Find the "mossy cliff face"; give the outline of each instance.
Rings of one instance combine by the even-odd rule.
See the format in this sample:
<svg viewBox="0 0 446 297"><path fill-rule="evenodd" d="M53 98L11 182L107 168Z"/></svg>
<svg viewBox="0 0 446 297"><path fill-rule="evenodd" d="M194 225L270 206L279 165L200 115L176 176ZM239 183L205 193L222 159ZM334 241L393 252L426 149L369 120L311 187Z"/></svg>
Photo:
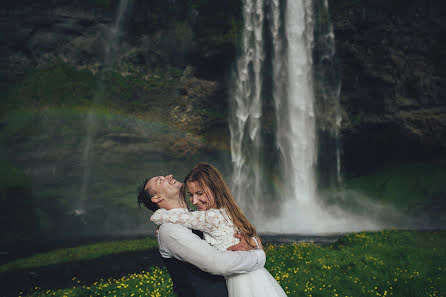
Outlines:
<svg viewBox="0 0 446 297"><path fill-rule="evenodd" d="M130 0L122 18L121 29L117 43L110 48L110 40L115 24L119 1L115 0L49 1L8 1L0 11L0 25L3 35L0 76L2 91L3 111L20 106L53 106L88 105L102 96L105 105L124 112L140 114L175 125L187 132L201 134L212 128L221 128L227 135L226 115L227 109L226 82L231 64L234 59L240 21L240 2L195 1L191 0L161 1ZM106 50L113 52L108 63L104 67ZM103 85L104 93L98 95L98 84Z"/></svg>
<svg viewBox="0 0 446 297"><path fill-rule="evenodd" d="M367 169L390 161L425 160L427 155L436 158L446 152L446 72L446 52L441 40L445 34L445 4L440 0L418 1L393 1L331 0L329 4L335 33L339 70L342 82L341 99L343 110L342 134L344 167L347 171ZM115 105L127 112L143 112L161 115L162 119L193 133L206 133L218 127L227 143L228 80L236 55L237 43L240 37L241 1L235 0L222 2L210 0L206 1L183 0L171 1L155 1L131 0L122 22L122 34L112 62L118 76L109 80L116 98L128 98L114 101ZM4 90L17 88L17 83L28 77L33 69L61 63L90 71L93 76L103 69L105 49L114 24L119 0L46 1L7 1L0 11L1 27L3 35L0 76ZM78 100L84 105L91 101L95 94L88 93ZM27 98L36 98L27 92Z"/></svg>
<svg viewBox="0 0 446 297"><path fill-rule="evenodd" d="M130 0L121 25L121 33L106 64L105 55L115 23L119 0L92 0L72 1L54 0L50 1L7 1L0 9L0 29L2 33L0 63L0 163L11 164L4 167L5 175L10 174L11 168L30 180L17 185L12 182L0 185L2 207L9 212L4 221L17 222L17 231L25 232L24 237L30 237L34 231L51 236L73 236L73 232L106 232L127 229L139 232L147 229L147 213L137 208L135 191L142 177L174 173L179 180L199 161L209 161L227 173L230 162L225 151L229 146L228 139L226 82L238 39L240 1L163 1ZM86 215L72 211L78 207L83 169L87 162L91 169ZM91 160L85 161L83 155L88 142L88 114L91 109L94 114L94 145L91 151ZM3 239L14 239L21 235L14 231ZM3 224L2 234L7 231L7 224ZM22 211L24 204L31 206ZM63 230L73 230L67 235Z"/></svg>
<svg viewBox="0 0 446 297"><path fill-rule="evenodd" d="M446 141L446 48L441 40L446 36L445 3L437 0L421 1L391 1L331 0L330 5L336 40L336 47L342 83L341 94L341 102L344 112L342 127L345 169L354 171L371 168L395 161L434 160L445 159Z"/></svg>

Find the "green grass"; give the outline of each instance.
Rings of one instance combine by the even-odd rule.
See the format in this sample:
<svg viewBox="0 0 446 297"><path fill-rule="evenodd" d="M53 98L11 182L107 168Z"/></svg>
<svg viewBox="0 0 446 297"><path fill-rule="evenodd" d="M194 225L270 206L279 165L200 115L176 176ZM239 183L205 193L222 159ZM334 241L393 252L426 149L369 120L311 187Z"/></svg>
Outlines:
<svg viewBox="0 0 446 297"><path fill-rule="evenodd" d="M267 245L265 249L267 254L267 262L266 267L281 285L289 296L327 297L390 296L413 297L431 296L433 297L446 296L446 231L424 232L402 231L394 231L368 232L346 235L330 246L324 247L308 244ZM116 279L101 280L88 286L74 278L73 287L62 290L35 291L31 296L174 296L172 292L172 284L164 268L153 267L145 271Z"/></svg>
<svg viewBox="0 0 446 297"><path fill-rule="evenodd" d="M390 203L411 214L423 212L430 212L434 210L438 213L446 214L446 205L444 197L446 196L446 166L423 164L413 164L404 166L385 168L381 169L369 175L344 180L346 187L355 190L364 194L368 197L383 202Z"/></svg>
<svg viewBox="0 0 446 297"><path fill-rule="evenodd" d="M156 239L150 238L145 239L131 240L107 242L56 250L45 253L35 255L30 257L17 260L0 266L0 272L10 271L18 269L22 269L47 266L50 265L65 263L74 261L89 260L105 256L124 252L144 250L158 247Z"/></svg>
<svg viewBox="0 0 446 297"><path fill-rule="evenodd" d="M289 245L278 247L268 246L268 269L277 279L290 296L412 296L443 296L446 292L446 284L441 281L445 278L446 260L446 235L445 231L435 232L384 231L375 233L363 233L351 234L339 239L337 243L329 247L321 247L313 245Z"/></svg>

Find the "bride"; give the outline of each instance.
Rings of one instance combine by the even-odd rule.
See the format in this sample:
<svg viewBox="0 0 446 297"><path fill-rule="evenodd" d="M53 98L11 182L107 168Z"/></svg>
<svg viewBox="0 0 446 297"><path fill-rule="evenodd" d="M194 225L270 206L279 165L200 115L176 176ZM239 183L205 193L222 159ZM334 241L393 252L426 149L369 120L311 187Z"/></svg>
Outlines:
<svg viewBox="0 0 446 297"><path fill-rule="evenodd" d="M197 207L198 211L186 213L173 212L165 209L159 209L150 217L151 221L158 225L165 223L172 223L181 224L189 228L199 230L203 232L205 240L211 245L224 252L229 247L238 243L239 239L235 238L233 234L238 233L249 238L257 238L256 229L251 225L237 205L223 179L221 174L216 168L209 164L205 163L198 163L186 177L182 189L184 198L187 191L191 202ZM229 297L282 297L286 295L282 288L272 276L264 267L249 273L234 275L226 277L226 281L229 295Z"/></svg>

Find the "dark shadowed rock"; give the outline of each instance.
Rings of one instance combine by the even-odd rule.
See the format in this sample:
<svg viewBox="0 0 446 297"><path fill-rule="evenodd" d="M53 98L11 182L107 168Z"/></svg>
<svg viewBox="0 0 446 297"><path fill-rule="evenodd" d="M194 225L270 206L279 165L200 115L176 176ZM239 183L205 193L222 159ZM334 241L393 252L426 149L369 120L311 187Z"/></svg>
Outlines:
<svg viewBox="0 0 446 297"><path fill-rule="evenodd" d="M347 171L365 167L376 167L390 161L401 161L439 158L444 160L446 149L445 129L446 125L446 75L443 67L446 60L446 47L439 42L446 33L446 20L440 16L446 11L444 3L440 1L375 1L371 2L361 1L351 2L332 0L330 4L336 39L336 44L342 82L341 103L345 112L342 124L345 163Z"/></svg>

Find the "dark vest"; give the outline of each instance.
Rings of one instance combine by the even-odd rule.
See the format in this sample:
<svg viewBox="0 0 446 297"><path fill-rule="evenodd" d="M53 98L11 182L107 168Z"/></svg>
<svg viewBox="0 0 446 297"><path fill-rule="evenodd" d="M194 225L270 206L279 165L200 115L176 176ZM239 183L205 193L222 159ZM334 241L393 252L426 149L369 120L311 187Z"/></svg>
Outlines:
<svg viewBox="0 0 446 297"><path fill-rule="evenodd" d="M225 280L223 276L212 275L199 269L195 266L189 263L180 261L180 260L173 258L163 258L164 263L173 281L173 289L178 297L228 297L228 293ZM201 237L198 233L194 229L194 233L197 234Z"/></svg>

